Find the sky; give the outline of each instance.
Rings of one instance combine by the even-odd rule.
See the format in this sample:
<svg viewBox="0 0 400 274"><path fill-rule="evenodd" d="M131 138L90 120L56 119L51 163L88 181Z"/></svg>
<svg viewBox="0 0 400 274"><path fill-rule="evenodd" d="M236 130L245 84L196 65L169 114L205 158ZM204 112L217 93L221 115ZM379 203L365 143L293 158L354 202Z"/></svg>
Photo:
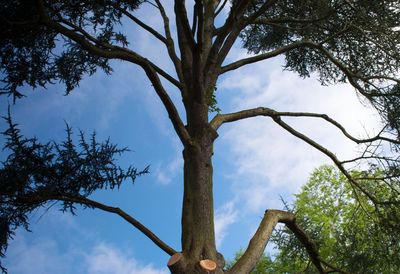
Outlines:
<svg viewBox="0 0 400 274"><path fill-rule="evenodd" d="M0 97L0 115L5 117L9 103L13 118L25 136L30 137L35 136L44 143L50 140L64 140L66 121L76 132L82 130L89 134L95 130L100 141L109 137L113 143L132 149L118 160L122 166L133 165L141 169L150 164L150 174L137 179L134 185L127 182L118 190L96 192L92 198L113 206L118 206L139 220L175 249L180 250L180 222L183 185L182 172L182 147L168 119L167 114L144 74L137 66L113 60L112 65L114 71L110 77L99 70L94 76L84 78L77 89L68 96L64 96L64 87L59 84L32 91L29 87L22 88L27 97L20 100L14 105L8 97ZM245 248L260 222L265 210L269 208L283 209L280 197L290 201L307 179L312 170L322 164L330 163L328 158L283 130L268 118L254 118L221 126L214 148L214 159L215 225L218 249L230 260L238 250ZM153 274L168 273L166 266L169 257L136 229L116 216L90 209L77 211L77 216L61 213L56 205L47 210L36 210L30 217L32 233L19 228L9 246L4 264L12 274L86 273L91 274ZM269 107L279 111L306 111L328 114L346 127L355 136L371 135L379 130L379 118L374 110L361 102L352 88L345 84L330 86L321 86L314 75L304 80L291 72L282 70L283 59L279 57L264 62L251 65L225 75L218 81L216 94L219 108L225 113L260 106ZM293 118L284 120L330 149L341 159L352 158L360 149L350 142L336 129L316 119ZM159 47L153 38L127 21L127 31L132 47L167 70L172 72L172 67L163 48ZM137 13L157 29L162 28L160 19L151 7L145 7ZM227 63L245 57L247 53L237 43L228 57ZM181 113L183 109L177 91L169 87L170 95ZM173 17L171 7L167 8L172 23ZM4 131L5 123L1 120L0 129Z"/></svg>

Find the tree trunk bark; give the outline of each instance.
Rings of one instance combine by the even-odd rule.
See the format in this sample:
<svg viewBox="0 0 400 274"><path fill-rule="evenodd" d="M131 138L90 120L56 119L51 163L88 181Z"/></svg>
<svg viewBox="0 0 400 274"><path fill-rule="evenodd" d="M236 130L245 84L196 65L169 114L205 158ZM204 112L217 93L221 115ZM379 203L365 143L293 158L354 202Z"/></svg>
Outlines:
<svg viewBox="0 0 400 274"><path fill-rule="evenodd" d="M191 115L188 115L188 123L187 127L192 138L192 142L185 146L183 153L184 163L184 190L182 220L182 255L177 264L181 264L176 272L170 267L171 273L182 273L182 268L187 273L222 273L223 265L216 263L224 260L218 260L218 256L215 243L214 225L213 190L212 176L213 172L212 164L213 142L217 136L216 131L208 123L208 105L195 104L192 109ZM216 268L211 270L212 261L216 264Z"/></svg>

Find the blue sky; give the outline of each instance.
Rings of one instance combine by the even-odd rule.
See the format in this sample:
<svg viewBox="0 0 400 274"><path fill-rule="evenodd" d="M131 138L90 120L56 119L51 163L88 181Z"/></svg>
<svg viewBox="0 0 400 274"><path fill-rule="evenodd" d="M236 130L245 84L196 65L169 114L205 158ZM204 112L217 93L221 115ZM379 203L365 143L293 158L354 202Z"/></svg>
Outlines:
<svg viewBox="0 0 400 274"><path fill-rule="evenodd" d="M28 96L10 107L14 120L26 136L37 136L41 141L62 140L65 135L64 120L77 131L82 130L89 134L95 129L99 139L111 138L112 142L129 147L132 151L121 157L120 162L123 167L132 164L140 168L150 165L150 174L139 178L133 186L128 182L118 190L97 192L93 198L110 205L119 206L151 229L162 239L176 249L180 249L180 222L182 191L182 147L158 98L140 69L132 65L115 61L111 64L115 71L110 77L101 72L83 80L78 88L66 97L62 85L49 86L46 90L23 89ZM256 118L222 126L214 148L215 217L218 249L229 259L240 249L246 247L266 208L281 208L280 195L290 200L307 178L312 169L323 163L329 163L328 159L313 149L282 130L270 120L263 118ZM59 273L121 274L132 273L146 274L167 273L166 263L169 257L134 228L116 216L93 210L78 210L76 217L59 212L56 206L49 210L34 212L31 217L31 233L19 229L10 245L4 262L10 273L21 274L38 273L42 274ZM282 71L282 59L276 58L267 62L252 65L226 75L218 81L217 100L222 112L230 112L252 107L265 106L282 111L309 111L329 114L343 124L356 136L372 135L379 128L379 118L373 110L361 104L352 88L346 85L323 87L314 79L301 79L293 73ZM357 152L357 147L350 143L335 129L317 120L295 118L286 120L297 129L308 134L332 150L342 158L349 158ZM168 71L172 69L164 51L146 32L141 32L129 23L125 31L130 35L132 47L155 61ZM138 13L149 23L160 29L162 23L153 9L146 7ZM246 52L236 45L227 60L236 60L245 56ZM181 112L182 108L178 92L170 88L170 94ZM1 116L6 115L9 99L1 96ZM171 21L173 17L171 7L167 7ZM5 124L1 121L0 128L4 130Z"/></svg>

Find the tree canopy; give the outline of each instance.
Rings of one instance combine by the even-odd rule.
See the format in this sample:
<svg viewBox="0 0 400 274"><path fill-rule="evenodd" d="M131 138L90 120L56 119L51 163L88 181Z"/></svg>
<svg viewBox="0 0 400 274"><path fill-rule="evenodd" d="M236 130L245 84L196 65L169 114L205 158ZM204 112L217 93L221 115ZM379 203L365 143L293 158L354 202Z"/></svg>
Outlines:
<svg viewBox="0 0 400 274"><path fill-rule="evenodd" d="M288 209L296 215L297 221L315 241L323 260L339 268L335 273L397 273L400 269L400 261L398 257L400 240L397 231L398 227L394 229L393 225L399 226L399 222L392 216L391 220L387 220L376 212L372 203L366 199L359 200L355 198L353 191L346 179L336 167L324 165L314 170L308 181L296 195L293 205ZM296 237L287 228L278 228L271 237L276 250L274 256L264 254L251 274L284 273L318 273L311 263L307 253ZM235 258L235 262L239 259L243 252L239 252ZM400 211L398 207L394 213L398 218ZM378 187L377 191L382 192L387 191ZM339 270L344 268L347 272ZM390 224L385 222L395 222Z"/></svg>
<svg viewBox="0 0 400 274"><path fill-rule="evenodd" d="M13 96L14 100L22 97L21 86L45 87L56 82L64 83L67 94L77 88L84 75L93 75L99 67L107 73L113 72L109 60L117 60L141 67L160 100L183 147L184 170L181 251L177 252L120 209L89 201L90 206L118 214L147 236L171 257L168 265L172 273L205 273L211 270L222 274L224 266L223 256L216 249L214 224L212 159L214 142L222 125L258 116L267 117L288 133L300 139L331 159L349 183L357 200L369 200L375 211L383 216L392 216L400 202L398 185L399 169L398 155L400 140L399 82L400 56L400 6L397 0L372 1L328 0L230 0L217 0L173 1L173 21L160 0L140 1L105 0L93 1L0 0L0 49L1 93ZM316 74L323 85L345 82L352 85L362 101L375 107L382 117L382 127L377 135L357 137L353 135L332 117L322 113L281 111L264 106L227 113L209 114L216 110L215 91L221 75L254 63L266 61L279 55L284 56L284 68L296 72L304 78ZM98 187L118 186L122 180L136 174L133 168L124 173L110 163L110 157L122 151L109 143L102 144L80 141L82 152L76 151L71 142L69 129L66 143L59 145L39 145L36 141L19 137L17 129L9 122L11 131L5 132L16 136L8 145L12 153L2 167L4 173L14 161L23 169L32 165L29 157L44 156L39 164L46 170L49 165L55 176L43 176L41 168L35 169L35 174L25 174L19 185L26 189L51 186L57 188L62 173L71 168L70 160L76 160L86 185L82 186L75 181L67 183L75 195L87 196ZM243 255L228 273L249 273L262 254L276 223L284 223L300 240L318 271L324 273L333 267L320 260L318 250L296 221L294 213L276 210L268 210ZM353 159L339 159L335 153L301 132L285 120L290 117L316 119L324 121L338 130L348 139L359 145L361 153ZM132 26L139 27L164 47L174 71L169 71L135 48L135 38L129 39L127 34ZM155 9L162 26L160 30L135 15L136 11L145 5ZM6 199L2 214L9 214L8 210L19 194L13 186L10 193L4 191L10 183L8 179L2 182L2 199ZM227 57L236 41L242 41L243 46L251 55L231 62ZM26 203L18 203L18 212L23 212L17 222L8 218L6 223L24 223L33 202L28 199ZM176 91L180 94L184 109L181 113L170 93ZM65 201L62 197L49 196L39 203L56 200ZM87 159L93 149L95 164ZM353 167L361 167L359 172L352 172ZM83 203L81 199L68 202ZM34 153L27 158L25 152ZM7 241L2 240L3 250Z"/></svg>
<svg viewBox="0 0 400 274"><path fill-rule="evenodd" d="M391 213L390 219L376 211L373 204L365 199L356 199L354 194L356 190L352 189L338 169L331 166L322 166L314 171L308 181L297 196L292 209L299 222L316 241L322 258L332 264L351 273L397 273L400 269L400 261L396 255L399 251L399 235L394 231L398 231L400 211L398 207ZM310 265L306 254L295 238L286 229L282 229L277 234L274 240L280 250L276 259L279 265L284 266L286 272L291 273L301 269L307 269L304 273L319 273ZM376 188L376 191L387 196L387 189L378 185L371 184L370 188Z"/></svg>

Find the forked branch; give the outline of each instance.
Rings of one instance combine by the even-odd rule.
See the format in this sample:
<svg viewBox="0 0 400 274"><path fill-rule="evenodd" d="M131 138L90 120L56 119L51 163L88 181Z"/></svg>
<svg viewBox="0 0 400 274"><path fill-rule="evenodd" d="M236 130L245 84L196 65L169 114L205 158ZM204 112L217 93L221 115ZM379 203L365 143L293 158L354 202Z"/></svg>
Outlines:
<svg viewBox="0 0 400 274"><path fill-rule="evenodd" d="M318 250L316 246L312 240L300 226L296 222L295 214L289 212L278 210L267 210L257 230L249 243L248 247L242 256L228 272L228 274L241 273L250 273L262 255L275 227L279 223L283 223L290 229L305 248L312 262L318 271L322 274L332 269L341 273L346 274L347 272L338 269L331 266L320 258ZM328 266L329 269L325 269L324 265Z"/></svg>

